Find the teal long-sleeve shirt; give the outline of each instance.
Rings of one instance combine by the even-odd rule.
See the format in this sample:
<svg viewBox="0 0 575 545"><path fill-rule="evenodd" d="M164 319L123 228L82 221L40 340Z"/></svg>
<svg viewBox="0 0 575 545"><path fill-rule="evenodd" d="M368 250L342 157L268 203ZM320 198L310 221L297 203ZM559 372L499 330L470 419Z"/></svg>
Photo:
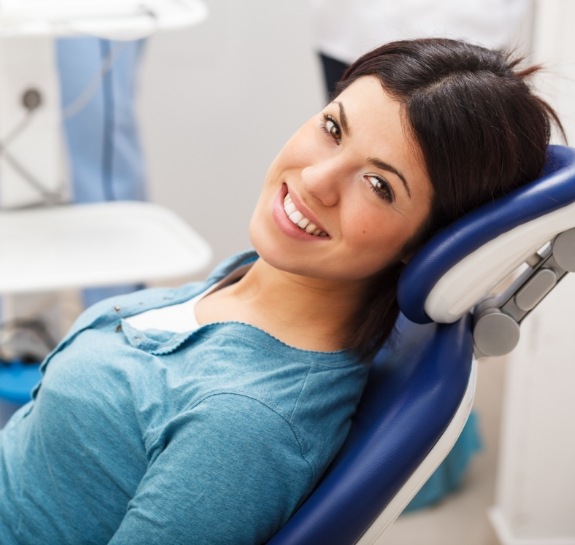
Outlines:
<svg viewBox="0 0 575 545"><path fill-rule="evenodd" d="M68 335L43 363L43 378L30 403L19 410L0 433L0 541L3 545L160 544L164 545L261 544L271 538L311 490L345 439L366 378L367 368L346 351L326 353L298 350L245 323L227 322L208 325L191 332L141 331L130 326L124 318L144 311L188 300L245 262L255 259L255 255L243 255L218 268L206 284L190 284L181 288L145 290L99 303L82 314Z"/></svg>

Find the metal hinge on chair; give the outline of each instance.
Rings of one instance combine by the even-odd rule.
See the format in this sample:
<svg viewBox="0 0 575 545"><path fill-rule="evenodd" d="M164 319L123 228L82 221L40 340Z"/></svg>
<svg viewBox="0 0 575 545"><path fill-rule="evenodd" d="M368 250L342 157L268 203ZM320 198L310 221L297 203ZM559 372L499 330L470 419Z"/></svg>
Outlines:
<svg viewBox="0 0 575 545"><path fill-rule="evenodd" d="M575 272L575 227L560 234L527 262L527 267L508 288L498 295L482 301L474 310L474 328L475 357L505 355L514 349L520 339L520 323L530 313L569 272Z"/></svg>

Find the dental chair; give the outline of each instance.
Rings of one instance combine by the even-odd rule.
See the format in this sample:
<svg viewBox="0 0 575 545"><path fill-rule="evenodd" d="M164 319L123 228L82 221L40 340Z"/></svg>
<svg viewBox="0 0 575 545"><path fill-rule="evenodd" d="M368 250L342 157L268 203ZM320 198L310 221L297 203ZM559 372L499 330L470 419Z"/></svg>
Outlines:
<svg viewBox="0 0 575 545"><path fill-rule="evenodd" d="M575 272L575 149L562 146L550 146L546 168L541 178L531 184L474 211L439 233L410 262L400 279L398 297L401 313L394 337L382 350L373 364L367 386L346 443L316 489L268 545L343 545L385 543L384 533L447 455L463 428L473 405L478 358L508 354L518 343L521 322L568 272Z"/></svg>

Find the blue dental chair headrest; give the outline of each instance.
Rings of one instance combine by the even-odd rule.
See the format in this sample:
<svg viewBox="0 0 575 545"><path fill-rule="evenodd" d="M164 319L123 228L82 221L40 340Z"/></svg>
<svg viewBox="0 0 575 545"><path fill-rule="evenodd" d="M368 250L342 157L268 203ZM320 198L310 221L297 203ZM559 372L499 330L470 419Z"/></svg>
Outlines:
<svg viewBox="0 0 575 545"><path fill-rule="evenodd" d="M538 180L474 211L444 229L417 253L403 272L398 288L398 299L401 310L409 319L417 323L437 322L442 323L454 322L469 311L495 286L530 256L559 233L575 226L575 149L562 146L549 146L545 172Z"/></svg>

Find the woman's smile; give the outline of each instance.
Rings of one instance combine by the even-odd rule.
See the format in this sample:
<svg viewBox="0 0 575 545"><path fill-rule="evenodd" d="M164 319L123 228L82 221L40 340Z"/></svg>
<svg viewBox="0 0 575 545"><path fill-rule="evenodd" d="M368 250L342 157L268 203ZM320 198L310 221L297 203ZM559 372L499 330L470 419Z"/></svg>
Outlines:
<svg viewBox="0 0 575 545"><path fill-rule="evenodd" d="M297 196L292 197L284 183L281 190L278 194L273 211L273 215L277 224L283 232L289 236L297 238L301 240L326 240L330 238L329 235L311 211L304 205L299 200Z"/></svg>
<svg viewBox="0 0 575 545"><path fill-rule="evenodd" d="M301 229L312 235L320 237L326 237L329 235L320 229L310 220L301 213L296 207L289 193L284 197L284 210L291 221Z"/></svg>
<svg viewBox="0 0 575 545"><path fill-rule="evenodd" d="M299 228L307 233L317 237L328 237L328 234L317 226L314 222L304 215L295 205L290 194L287 192L283 200L283 204L284 210L290 221L299 227Z"/></svg>

